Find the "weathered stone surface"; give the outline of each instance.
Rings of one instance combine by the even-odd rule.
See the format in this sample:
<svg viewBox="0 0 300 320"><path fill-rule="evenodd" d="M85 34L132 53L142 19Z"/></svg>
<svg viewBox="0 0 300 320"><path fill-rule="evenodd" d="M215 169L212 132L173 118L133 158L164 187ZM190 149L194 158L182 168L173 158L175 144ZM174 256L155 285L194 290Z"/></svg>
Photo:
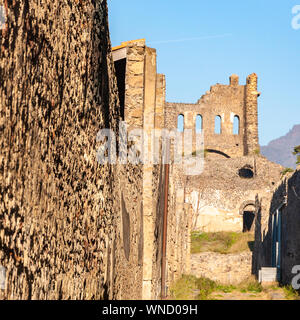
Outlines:
<svg viewBox="0 0 300 320"><path fill-rule="evenodd" d="M184 128L196 130L196 119L197 115L202 115L202 129L204 136L204 146L208 151L208 157L240 157L244 155L253 154L259 149L258 138L257 111L257 98L259 95L257 91L257 78L256 74L252 74L247 79L246 85L238 85L238 76L235 75L231 76L229 85L225 85L217 84L211 87L209 91L199 99L196 104L171 103L166 103L165 115L167 128L177 128L177 119L180 114L184 115ZM221 134L215 134L215 117L221 116ZM239 134L233 134L233 124L235 115L239 118Z"/></svg>
<svg viewBox="0 0 300 320"><path fill-rule="evenodd" d="M141 194L142 186L141 165L100 165L95 157L100 144L95 139L100 128L111 128L118 135L120 112L117 87L112 60L108 29L106 1L76 1L72 2L27 0L22 2L8 1L7 32L2 32L0 58L0 232L0 264L6 268L6 288L1 297L5 299L101 299L108 298L139 299L142 295L142 269L141 256L143 251Z"/></svg>
<svg viewBox="0 0 300 320"><path fill-rule="evenodd" d="M268 197L263 197L258 193L256 201L258 219L255 226L255 242L253 260L253 273L258 276L259 270L263 267L275 267L272 263L272 245L274 240L273 235L273 223L274 215L278 209L281 209L281 235L278 247L281 253L279 260L281 282L286 285L291 285L293 277L295 277L295 273L292 273L294 266L300 265L300 221L299 217L300 211L300 170L298 169L293 173L288 173L280 182L275 185L273 190Z"/></svg>
<svg viewBox="0 0 300 320"><path fill-rule="evenodd" d="M198 277L204 277L219 282L223 284L237 284L241 283L246 280L251 276L252 256L252 252L245 252L234 254L222 254L210 252L203 252L205 253L193 254L191 257L191 273Z"/></svg>
<svg viewBox="0 0 300 320"><path fill-rule="evenodd" d="M276 182L280 180L281 173L283 169L280 165L275 164L260 156L249 156L229 159L213 159L205 158L204 172L199 176L186 177L186 196L185 200L193 206L193 229L206 232L229 231L235 231L239 232L243 231L243 214L245 210L255 211L255 201L257 193L268 196L271 192ZM251 168L254 174L253 178L246 179L239 176L239 170L245 166Z"/></svg>

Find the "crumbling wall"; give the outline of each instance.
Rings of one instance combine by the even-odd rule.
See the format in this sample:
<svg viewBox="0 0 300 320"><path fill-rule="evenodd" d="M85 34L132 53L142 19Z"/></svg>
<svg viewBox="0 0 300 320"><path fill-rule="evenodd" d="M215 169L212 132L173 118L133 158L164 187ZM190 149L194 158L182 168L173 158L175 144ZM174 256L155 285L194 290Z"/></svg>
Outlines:
<svg viewBox="0 0 300 320"><path fill-rule="evenodd" d="M162 130L164 115L165 89L164 76L156 73L156 50L147 47L144 40L125 42L120 46L113 49L113 55L115 64L122 60L126 63L125 75L117 74L118 78L125 78L124 120L129 138L128 148L133 150L136 145L135 141L140 141L141 135L146 134L148 139L140 152L135 149L138 163L133 165L136 169L131 178L136 183L132 185L125 181L124 185L129 196L124 201L127 207L131 207L130 216L134 216L137 208L141 210L138 223L140 227L140 233L135 235L138 240L139 255L138 257L141 268L138 273L140 281L139 288L142 299L156 299L160 297L161 291L162 238L164 195L164 187L165 171L161 161L162 141L158 138L158 154L155 162L153 157L154 145L151 145L151 139L154 129ZM133 204L131 194L135 192L139 193L137 203ZM129 273L127 264L121 271L124 277ZM133 178L138 174L142 179L137 181ZM136 134L137 140L133 139Z"/></svg>
<svg viewBox="0 0 300 320"><path fill-rule="evenodd" d="M260 214L256 226L255 250L253 258L254 262L253 267L253 273L257 275L261 267L271 267L272 265L272 232L272 217L278 208L281 208L281 239L280 246L281 256L279 262L281 271L280 280L284 285L290 285L295 274L291 273L294 266L300 265L300 217L299 219L300 211L300 172L298 168L294 173L290 173L277 184L273 191L267 199L263 199L258 194L257 203L257 209Z"/></svg>
<svg viewBox="0 0 300 320"><path fill-rule="evenodd" d="M188 177L186 181L186 192L185 201L191 204L193 209L192 225L193 230L198 230L206 232L231 231L242 232L244 228L243 221L244 210L255 211L255 201L257 193L263 196L268 196L276 183L280 178L283 168L279 165L275 164L260 156L249 156L230 159L213 159L205 158L204 171L201 175ZM241 169L246 167L253 172L253 178L246 178L239 175Z"/></svg>
<svg viewBox="0 0 300 320"><path fill-rule="evenodd" d="M184 128L189 129L196 130L196 118L198 115L202 116L202 129L204 136L204 145L209 157L219 158L222 157L239 157L257 152L259 147L258 142L257 107L257 98L259 94L257 91L257 78L256 74L252 74L247 79L246 85L239 85L239 77L233 74L230 78L230 85L225 85L217 84L211 87L209 91L198 100L196 104L170 103L166 103L166 126L170 129L177 128L177 120L179 115L184 115ZM221 134L215 133L215 119L218 115L221 119ZM239 121L239 130L234 135L234 117L238 117Z"/></svg>

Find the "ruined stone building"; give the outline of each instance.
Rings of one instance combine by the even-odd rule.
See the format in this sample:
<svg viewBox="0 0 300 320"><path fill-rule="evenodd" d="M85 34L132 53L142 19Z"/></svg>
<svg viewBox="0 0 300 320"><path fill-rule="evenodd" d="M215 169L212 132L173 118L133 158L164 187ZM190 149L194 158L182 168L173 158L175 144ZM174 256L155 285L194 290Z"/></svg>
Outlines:
<svg viewBox="0 0 300 320"><path fill-rule="evenodd" d="M296 171L285 176L277 183L272 192L267 196L258 195L256 201L256 207L257 217L255 225L255 244L253 258L252 271L259 279L261 270L265 269L269 274L273 272L274 279L285 285L291 285L293 278L299 273L300 267L300 210L300 173L299 168ZM264 281L263 277L259 280Z"/></svg>
<svg viewBox="0 0 300 320"><path fill-rule="evenodd" d="M160 297L174 277L188 270L189 206L181 206L181 211L169 211L169 224L164 220L168 198L175 199L165 182L167 167L161 164L151 165L124 163L98 163L97 152L102 145L98 138L99 129L110 129L115 133L117 142L123 139L119 130L121 121L125 119L130 127L142 128L147 132L153 128L162 126L164 115L164 77L156 74L156 52L141 42L134 46L128 45L125 61L112 56L107 17L107 5L105 0L91 1L5 1L5 27L1 29L0 48L0 228L0 267L5 270L5 286L0 288L1 299L155 299ZM126 149L120 150L122 144L117 144L118 151L128 154ZM126 91L122 89L121 81L125 81ZM122 72L126 61L126 76ZM168 233L163 232L167 225Z"/></svg>
<svg viewBox="0 0 300 320"><path fill-rule="evenodd" d="M258 98L260 94L257 87L258 80L256 74L252 74L247 77L245 85L240 85L238 75L231 75L229 85L216 84L194 104L172 103L166 103L165 121L166 127L170 129L178 126L181 118L183 129L190 129L195 132L202 133L204 137L205 158L203 174L196 176L185 177L185 202L192 204L193 210L193 229L209 232L220 231L244 231L253 230L253 223L255 216L255 200L256 194L268 194L279 179L283 167L271 162L259 154L258 127Z"/></svg>

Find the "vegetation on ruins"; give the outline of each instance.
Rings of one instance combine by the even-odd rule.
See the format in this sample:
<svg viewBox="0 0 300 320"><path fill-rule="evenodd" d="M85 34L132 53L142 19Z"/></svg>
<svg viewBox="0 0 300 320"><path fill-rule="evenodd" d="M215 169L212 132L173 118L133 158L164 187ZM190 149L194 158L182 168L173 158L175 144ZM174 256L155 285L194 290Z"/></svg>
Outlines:
<svg viewBox="0 0 300 320"><path fill-rule="evenodd" d="M210 233L200 232L193 232L191 236L192 243L191 244L191 253L193 254L207 251L221 253L221 254L236 253L251 250L253 246L254 241L254 237L253 233L231 232L214 232Z"/></svg>
<svg viewBox="0 0 300 320"><path fill-rule="evenodd" d="M190 275L183 275L180 279L175 282L171 288L170 293L170 298L176 300L224 300L228 294L235 296L237 300L241 299L246 300L270 300L274 293L278 293L285 300L300 300L299 293L290 286L280 286L272 284L267 286L263 286L256 280L254 276L250 276L247 280L239 284L234 285L224 284L220 283L204 277L197 278L196 276Z"/></svg>
<svg viewBox="0 0 300 320"><path fill-rule="evenodd" d="M300 164L300 144L298 147L297 145L294 149L293 155L296 155L297 156L296 163L296 164Z"/></svg>
<svg viewBox="0 0 300 320"><path fill-rule="evenodd" d="M288 173L291 173L295 171L291 168L286 168L282 171L281 175L282 173L282 176L284 176Z"/></svg>

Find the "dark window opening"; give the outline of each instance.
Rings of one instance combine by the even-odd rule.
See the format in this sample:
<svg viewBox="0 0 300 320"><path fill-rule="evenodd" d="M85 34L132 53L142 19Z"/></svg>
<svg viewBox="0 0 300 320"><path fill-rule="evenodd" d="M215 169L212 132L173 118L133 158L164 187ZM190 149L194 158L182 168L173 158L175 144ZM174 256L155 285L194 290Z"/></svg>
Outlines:
<svg viewBox="0 0 300 320"><path fill-rule="evenodd" d="M118 90L119 94L120 107L120 111L122 119L125 120L125 88L126 68L126 58L124 59L118 60L114 62L115 66L117 81Z"/></svg>
<svg viewBox="0 0 300 320"><path fill-rule="evenodd" d="M246 179L250 179L254 177L254 173L252 169L245 167L240 169L238 174L239 174L240 177Z"/></svg>
<svg viewBox="0 0 300 320"><path fill-rule="evenodd" d="M247 232L251 231L253 224L255 216L255 212L253 211L244 211L243 218L243 232Z"/></svg>

